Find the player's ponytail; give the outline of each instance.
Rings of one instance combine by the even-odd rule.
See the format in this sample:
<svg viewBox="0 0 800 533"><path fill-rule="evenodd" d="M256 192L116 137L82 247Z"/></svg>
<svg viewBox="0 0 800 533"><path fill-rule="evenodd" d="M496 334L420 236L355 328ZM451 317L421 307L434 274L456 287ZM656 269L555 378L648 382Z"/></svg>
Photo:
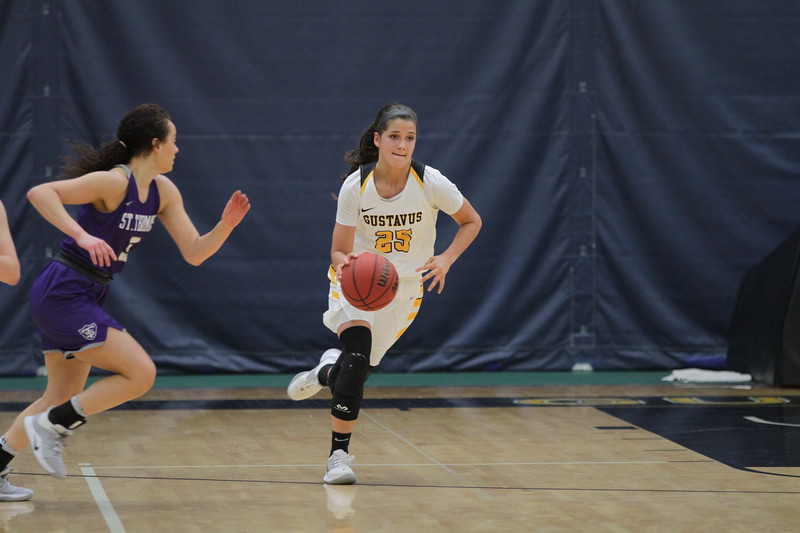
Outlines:
<svg viewBox="0 0 800 533"><path fill-rule="evenodd" d="M62 169L62 175L69 178L77 177L93 171L108 170L118 164L124 163L128 161L127 150L115 141L103 144L98 150L89 144L81 141L72 141L68 143L75 157L65 157Z"/></svg>

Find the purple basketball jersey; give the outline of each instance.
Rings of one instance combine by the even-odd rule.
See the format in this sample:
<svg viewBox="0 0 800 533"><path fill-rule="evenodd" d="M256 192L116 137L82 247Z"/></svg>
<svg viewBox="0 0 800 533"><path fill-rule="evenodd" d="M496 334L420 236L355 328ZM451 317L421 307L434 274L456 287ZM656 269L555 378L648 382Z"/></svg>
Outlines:
<svg viewBox="0 0 800 533"><path fill-rule="evenodd" d="M147 235L153 227L160 205L160 199L156 181L151 181L146 202L140 202L137 186L133 174L125 166L124 168L129 174L129 183L126 197L116 210L110 213L102 213L89 204L79 205L77 219L81 227L91 235L104 240L111 246L118 258L109 266L100 267L92 264L91 259L87 251L78 246L72 237L65 238L60 245L65 252L81 259L87 264L112 274L121 273L126 263L128 255Z"/></svg>
<svg viewBox="0 0 800 533"><path fill-rule="evenodd" d="M32 316L39 327L42 341L42 348L45 353L56 351L64 353L68 358L81 351L102 345L106 341L109 328L125 331L123 326L101 309L111 286L93 279L55 259L39 274L30 291L30 307ZM124 167L129 174L129 183L126 197L115 211L103 214L89 204L79 206L77 221L89 234L104 240L112 247L118 258L110 267L99 267L92 264L88 253L77 245L74 239L69 237L61 242L62 253L66 253L96 270L102 270L110 274L118 273L123 270L128 254L150 231L156 218L160 203L156 181L151 182L146 202L140 202L136 183L128 168Z"/></svg>

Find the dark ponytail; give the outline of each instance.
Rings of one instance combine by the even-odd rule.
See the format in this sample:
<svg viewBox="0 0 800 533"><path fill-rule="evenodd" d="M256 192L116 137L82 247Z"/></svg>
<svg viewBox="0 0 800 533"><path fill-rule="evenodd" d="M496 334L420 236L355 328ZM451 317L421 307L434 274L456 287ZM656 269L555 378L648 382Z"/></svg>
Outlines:
<svg viewBox="0 0 800 533"><path fill-rule="evenodd" d="M152 140L157 139L164 142L169 131L168 123L171 118L166 110L155 104L143 104L129 111L120 122L117 128L117 140L103 144L97 149L85 142L70 142L69 145L75 155L74 157L65 157L61 174L66 177L77 177L91 172L109 170L116 165L128 163L133 156L140 155L146 155L153 149Z"/></svg>
<svg viewBox="0 0 800 533"><path fill-rule="evenodd" d="M378 160L378 149L374 143L374 133L376 132L380 135L386 131L389 122L394 119L400 118L412 121L414 124L418 124L417 116L413 109L407 106L396 103L390 103L381 108L373 121L369 126L362 134L357 148L346 152L343 160L351 166L347 173L342 176L343 181L348 176L359 168L363 164L371 163Z"/></svg>
<svg viewBox="0 0 800 533"><path fill-rule="evenodd" d="M62 169L62 175L69 178L77 177L95 171L108 170L119 164L128 162L130 158L127 154L127 149L116 141L103 144L98 150L86 142L78 141L73 141L68 144L76 157L65 157Z"/></svg>

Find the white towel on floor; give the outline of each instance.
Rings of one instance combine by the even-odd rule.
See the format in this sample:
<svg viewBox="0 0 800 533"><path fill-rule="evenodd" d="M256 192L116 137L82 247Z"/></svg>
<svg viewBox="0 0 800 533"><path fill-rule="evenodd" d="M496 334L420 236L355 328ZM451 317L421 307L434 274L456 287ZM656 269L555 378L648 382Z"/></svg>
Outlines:
<svg viewBox="0 0 800 533"><path fill-rule="evenodd" d="M732 371L718 371L690 368L688 369L679 369L675 370L668 376L661 379L664 381L676 381L690 383L709 383L713 382L738 383L750 382L752 378L750 374L745 374Z"/></svg>

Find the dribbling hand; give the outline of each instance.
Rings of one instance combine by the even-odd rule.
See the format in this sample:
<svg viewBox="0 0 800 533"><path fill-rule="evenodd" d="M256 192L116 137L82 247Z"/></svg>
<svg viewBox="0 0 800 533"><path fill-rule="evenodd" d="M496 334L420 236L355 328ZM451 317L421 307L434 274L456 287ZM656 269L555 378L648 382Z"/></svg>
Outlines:
<svg viewBox="0 0 800 533"><path fill-rule="evenodd" d="M350 252L345 256L344 261L335 267L336 273L336 277L339 284L341 284L341 272L343 267L348 264L353 259L359 255L358 253L354 252Z"/></svg>

